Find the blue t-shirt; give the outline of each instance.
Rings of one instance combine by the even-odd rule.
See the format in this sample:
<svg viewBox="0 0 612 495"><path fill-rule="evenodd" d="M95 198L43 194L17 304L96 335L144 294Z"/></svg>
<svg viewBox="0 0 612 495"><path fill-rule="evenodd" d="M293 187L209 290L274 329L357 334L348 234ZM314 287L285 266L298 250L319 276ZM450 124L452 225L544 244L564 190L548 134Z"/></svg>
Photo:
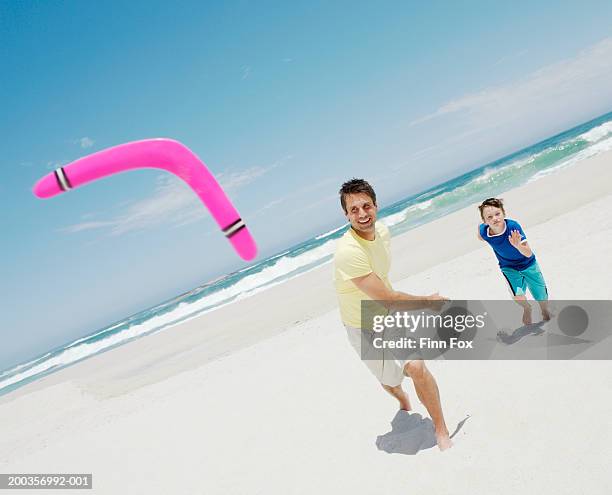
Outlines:
<svg viewBox="0 0 612 495"><path fill-rule="evenodd" d="M535 261L535 254L527 258L511 244L508 238L513 230L518 230L521 235L521 240L526 240L526 236L521 226L516 221L506 218L504 231L500 234L496 235L489 235L489 227L484 223L479 226L479 231L481 238L491 245L499 262L500 268L512 268L516 270L523 270L532 265Z"/></svg>

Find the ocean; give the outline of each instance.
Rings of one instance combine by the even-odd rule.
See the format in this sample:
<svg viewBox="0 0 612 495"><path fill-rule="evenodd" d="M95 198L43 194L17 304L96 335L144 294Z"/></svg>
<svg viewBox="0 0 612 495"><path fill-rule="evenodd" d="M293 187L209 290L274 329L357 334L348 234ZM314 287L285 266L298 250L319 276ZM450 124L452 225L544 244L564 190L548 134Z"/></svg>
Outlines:
<svg viewBox="0 0 612 495"><path fill-rule="evenodd" d="M168 329L175 325L250 296L291 279L324 264L331 262L336 240L347 230L347 224L339 226L238 271L219 278L186 293L98 330L87 336L58 347L30 361L0 372L0 396L55 371L138 338ZM389 227L392 235L397 235L458 210L526 183L534 181L559 170L579 163L585 159L612 149L612 112L487 164L379 210L379 219Z"/></svg>

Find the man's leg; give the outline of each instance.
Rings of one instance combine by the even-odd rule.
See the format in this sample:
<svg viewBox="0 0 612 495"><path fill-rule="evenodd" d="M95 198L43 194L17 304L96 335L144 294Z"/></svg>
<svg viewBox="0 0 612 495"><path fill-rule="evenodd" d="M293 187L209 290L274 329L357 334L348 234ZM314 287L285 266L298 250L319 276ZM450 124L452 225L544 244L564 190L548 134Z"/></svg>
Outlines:
<svg viewBox="0 0 612 495"><path fill-rule="evenodd" d="M436 381L425 365L424 361L420 360L415 360L407 363L404 367L404 373L412 379L415 387L416 392L420 400L426 408L432 420L435 430L437 443L440 450L445 450L452 447L452 442L443 416L439 392Z"/></svg>
<svg viewBox="0 0 612 495"><path fill-rule="evenodd" d="M412 408L408 396L402 388L401 384L393 387L385 384L381 384L384 389L391 395L399 401L401 410L410 411Z"/></svg>

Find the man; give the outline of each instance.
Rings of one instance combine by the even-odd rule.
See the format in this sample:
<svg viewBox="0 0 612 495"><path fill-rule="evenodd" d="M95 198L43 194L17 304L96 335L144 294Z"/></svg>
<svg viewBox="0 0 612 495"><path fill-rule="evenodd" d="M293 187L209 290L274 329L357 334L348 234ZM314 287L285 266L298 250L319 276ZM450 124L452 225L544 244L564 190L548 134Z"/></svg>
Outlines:
<svg viewBox="0 0 612 495"><path fill-rule="evenodd" d="M339 301L341 317L346 329L350 342L359 355L363 325L361 321L361 300L374 300L392 303L410 303L415 307L439 309L446 299L436 294L428 296L415 296L393 290L388 278L390 263L390 233L385 225L377 222L377 208L375 191L364 179L353 179L343 184L339 192L342 207L351 227L338 242L335 257L335 286ZM377 378L385 390L399 401L401 410L411 411L411 404L401 385L404 375L412 379L418 396L431 416L434 425L438 447L442 450L449 449L452 445L442 412L438 388L434 378L422 360L411 360L402 364L391 357L378 360L367 360L363 361Z"/></svg>

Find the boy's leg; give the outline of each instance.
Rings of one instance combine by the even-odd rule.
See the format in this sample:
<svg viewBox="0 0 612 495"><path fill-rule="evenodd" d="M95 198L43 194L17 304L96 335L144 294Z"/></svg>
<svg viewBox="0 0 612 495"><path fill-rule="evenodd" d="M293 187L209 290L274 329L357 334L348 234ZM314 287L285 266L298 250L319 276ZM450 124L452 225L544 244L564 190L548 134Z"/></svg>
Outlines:
<svg viewBox="0 0 612 495"><path fill-rule="evenodd" d="M434 377L429 371L422 360L415 360L407 362L404 368L404 373L411 378L414 384L416 392L420 400L426 408L432 420L435 430L437 443L441 451L445 450L453 446L442 412L440 397L438 387Z"/></svg>
<svg viewBox="0 0 612 495"><path fill-rule="evenodd" d="M537 300L538 303L540 307L542 318L544 321L548 321L552 318L552 314L549 309L547 300Z"/></svg>
<svg viewBox="0 0 612 495"><path fill-rule="evenodd" d="M543 320L547 321L551 319L551 314L548 308L548 290L543 276L537 262L522 272L530 292L540 306Z"/></svg>
<svg viewBox="0 0 612 495"><path fill-rule="evenodd" d="M502 268L502 273L508 284L509 288L513 295L513 299L523 308L523 314L522 321L524 325L528 325L532 324L532 309L530 305L527 301L526 295L527 285L526 280L522 273L517 270L510 268Z"/></svg>
<svg viewBox="0 0 612 495"><path fill-rule="evenodd" d="M522 321L524 325L530 325L533 323L532 316L532 309L525 295L518 296L514 296L514 300L523 308L523 314Z"/></svg>
<svg viewBox="0 0 612 495"><path fill-rule="evenodd" d="M552 314L549 309L548 306L548 301L538 301L539 305L540 305L542 317L544 321L548 321L552 318Z"/></svg>

